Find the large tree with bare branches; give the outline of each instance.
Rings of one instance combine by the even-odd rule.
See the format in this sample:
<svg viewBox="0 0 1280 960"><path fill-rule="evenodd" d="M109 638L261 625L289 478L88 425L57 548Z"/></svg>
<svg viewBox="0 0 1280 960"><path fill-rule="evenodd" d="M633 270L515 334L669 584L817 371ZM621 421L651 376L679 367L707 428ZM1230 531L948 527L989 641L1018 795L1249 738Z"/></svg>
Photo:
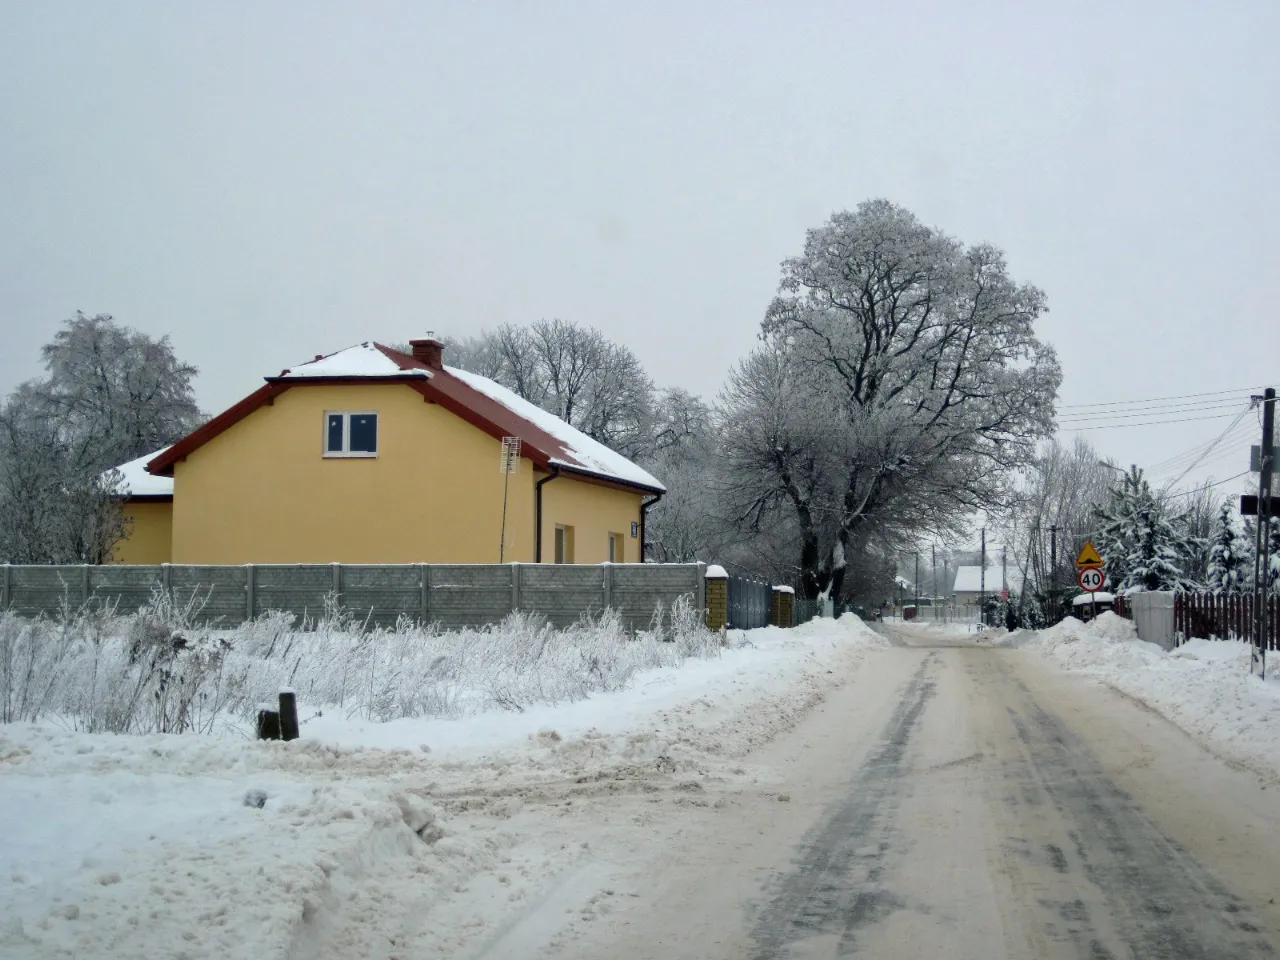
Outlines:
<svg viewBox="0 0 1280 960"><path fill-rule="evenodd" d="M887 201L875 199L808 232L803 255L784 262L779 293L761 325L764 345L735 371L722 398L727 458L738 515L751 523L773 508L791 512L799 529L800 587L807 596L839 594L847 559L874 538L892 538L908 531L948 534L976 509L1001 507L1007 499L1010 475L1033 459L1037 442L1053 430L1053 406L1061 374L1053 349L1036 338L1033 324L1046 308L1043 292L1010 279L1002 253L990 245L965 246Z"/></svg>

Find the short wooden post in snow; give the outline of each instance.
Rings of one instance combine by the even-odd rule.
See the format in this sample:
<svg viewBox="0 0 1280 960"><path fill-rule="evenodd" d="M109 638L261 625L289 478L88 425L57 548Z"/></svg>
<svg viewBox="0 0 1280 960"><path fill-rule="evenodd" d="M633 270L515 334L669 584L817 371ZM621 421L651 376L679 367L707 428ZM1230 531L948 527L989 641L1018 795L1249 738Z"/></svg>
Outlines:
<svg viewBox="0 0 1280 960"><path fill-rule="evenodd" d="M257 734L259 740L280 740L280 715L278 711L265 708L260 708L257 715Z"/></svg>
<svg viewBox="0 0 1280 960"><path fill-rule="evenodd" d="M296 740L299 736L299 725L296 702L296 695L294 690L290 688L282 688L279 694L279 717L280 739L287 741Z"/></svg>

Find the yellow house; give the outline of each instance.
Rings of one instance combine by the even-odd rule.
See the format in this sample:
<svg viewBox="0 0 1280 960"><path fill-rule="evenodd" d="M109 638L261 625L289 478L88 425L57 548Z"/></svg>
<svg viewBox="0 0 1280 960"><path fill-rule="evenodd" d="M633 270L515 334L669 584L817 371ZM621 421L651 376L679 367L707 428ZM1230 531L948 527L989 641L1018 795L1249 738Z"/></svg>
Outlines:
<svg viewBox="0 0 1280 960"><path fill-rule="evenodd" d="M146 464L166 450L158 450L116 468L122 476L122 489L124 493L124 518L126 535L113 549L111 562L116 564L145 565L169 562L171 555L173 484L172 478L153 475L146 470Z"/></svg>
<svg viewBox="0 0 1280 960"><path fill-rule="evenodd" d="M152 480L172 479L169 501L129 499L133 532L117 551L117 562L203 564L286 563L350 563L641 562L646 509L665 492L660 482L630 461L487 378L445 366L441 341L430 338L413 341L408 354L369 341L288 369L184 439L147 460L145 473ZM502 470L504 443L520 443L513 474ZM168 539L168 556L154 547Z"/></svg>

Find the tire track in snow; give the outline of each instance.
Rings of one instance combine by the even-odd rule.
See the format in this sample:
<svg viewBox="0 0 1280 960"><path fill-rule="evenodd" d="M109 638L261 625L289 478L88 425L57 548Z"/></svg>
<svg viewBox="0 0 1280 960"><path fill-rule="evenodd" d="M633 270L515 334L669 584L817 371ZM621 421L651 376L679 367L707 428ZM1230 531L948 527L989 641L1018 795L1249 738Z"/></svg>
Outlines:
<svg viewBox="0 0 1280 960"><path fill-rule="evenodd" d="M846 953L859 929L904 906L882 883L884 860L895 837L892 822L897 802L907 785L905 758L910 738L935 690L935 683L927 676L937 657L932 653L924 659L908 683L881 736L881 745L855 773L849 793L804 839L801 855L792 872L778 881L752 928L753 960L773 960L797 942L817 938Z"/></svg>

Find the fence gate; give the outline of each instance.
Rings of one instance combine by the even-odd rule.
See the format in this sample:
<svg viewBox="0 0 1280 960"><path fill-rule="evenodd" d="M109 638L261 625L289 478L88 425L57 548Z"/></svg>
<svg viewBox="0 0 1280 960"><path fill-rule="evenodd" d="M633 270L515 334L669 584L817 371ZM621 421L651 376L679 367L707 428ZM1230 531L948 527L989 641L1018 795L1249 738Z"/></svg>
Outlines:
<svg viewBox="0 0 1280 960"><path fill-rule="evenodd" d="M770 584L737 577L729 576L728 581L728 626L735 629L753 629L770 625L772 614L772 588Z"/></svg>

